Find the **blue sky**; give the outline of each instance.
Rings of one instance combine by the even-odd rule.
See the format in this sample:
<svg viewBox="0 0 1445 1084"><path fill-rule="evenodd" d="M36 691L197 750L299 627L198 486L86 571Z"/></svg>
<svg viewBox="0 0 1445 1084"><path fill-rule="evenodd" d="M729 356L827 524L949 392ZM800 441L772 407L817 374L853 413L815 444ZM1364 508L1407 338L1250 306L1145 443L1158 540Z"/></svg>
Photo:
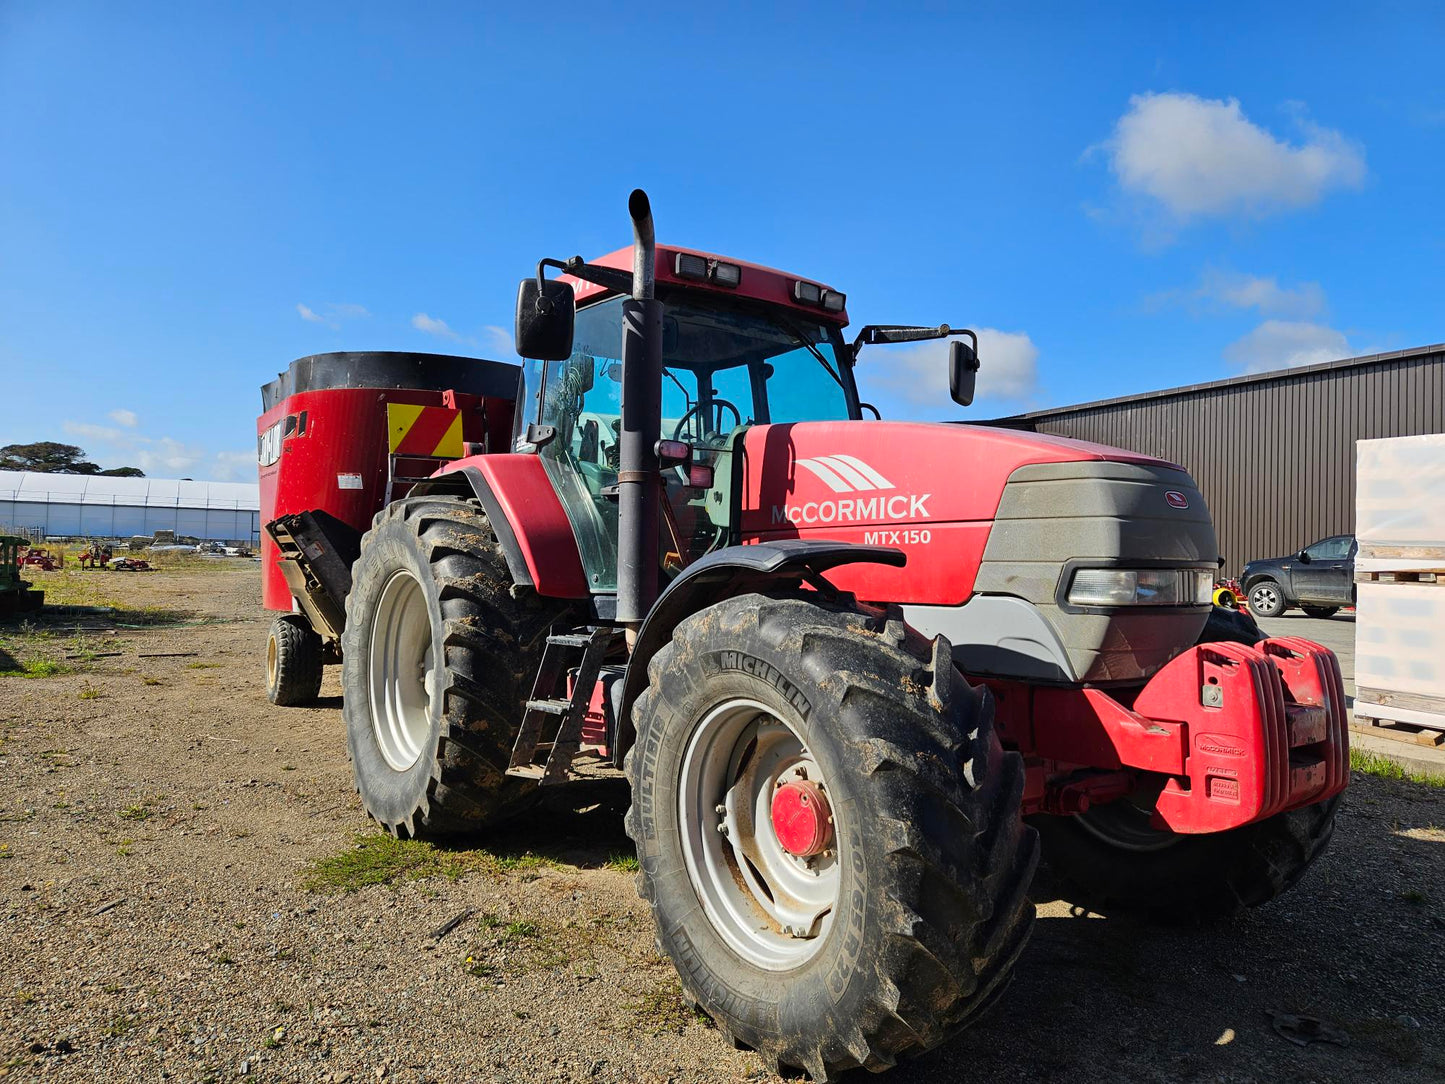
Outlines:
<svg viewBox="0 0 1445 1084"><path fill-rule="evenodd" d="M661 238L815 276L848 292L854 322L946 322L984 328L980 400L967 412L948 404L939 354L924 349L865 352L859 382L888 417L980 417L1444 340L1445 83L1439 77L1444 8L1428 5L1209 5L1191 18L1163 18L1144 6L974 5L964 14L934 5L716 5L686 15L637 5L5 3L0 22L0 442L58 439L80 444L105 467L136 462L153 475L251 479L259 385L297 356L333 349L427 349L505 357L516 281L542 256L597 255L627 242L626 193L639 184L651 192Z"/></svg>

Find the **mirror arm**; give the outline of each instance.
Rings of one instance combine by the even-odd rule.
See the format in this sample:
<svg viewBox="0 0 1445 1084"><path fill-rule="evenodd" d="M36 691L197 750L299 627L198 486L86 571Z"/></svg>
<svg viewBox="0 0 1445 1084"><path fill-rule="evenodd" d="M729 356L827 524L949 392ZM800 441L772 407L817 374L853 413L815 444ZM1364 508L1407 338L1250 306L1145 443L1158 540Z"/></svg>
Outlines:
<svg viewBox="0 0 1445 1084"><path fill-rule="evenodd" d="M549 266L575 278L601 286L610 291L630 294L632 290L632 276L630 272L589 264L578 255L564 261L546 258L539 261L537 275L539 287L545 276L544 269Z"/></svg>
<svg viewBox="0 0 1445 1084"><path fill-rule="evenodd" d="M971 337L976 351L977 341L973 332L966 329L956 329L946 323L935 327L927 327L908 325L867 325L862 328L851 346L851 350L855 357L859 349L865 345L914 342L945 338L955 335L967 335Z"/></svg>

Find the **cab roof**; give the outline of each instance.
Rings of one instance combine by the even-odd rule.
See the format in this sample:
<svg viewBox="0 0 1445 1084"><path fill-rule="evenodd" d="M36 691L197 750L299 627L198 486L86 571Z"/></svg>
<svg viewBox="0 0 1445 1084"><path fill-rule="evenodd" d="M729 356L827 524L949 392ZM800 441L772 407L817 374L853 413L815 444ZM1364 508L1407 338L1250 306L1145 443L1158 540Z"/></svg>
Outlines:
<svg viewBox="0 0 1445 1084"><path fill-rule="evenodd" d="M658 244L656 248L656 280L659 284L674 285L722 295L739 296L792 309L813 319L843 327L848 324L846 308L839 312L829 312L815 305L802 304L793 297L794 282L801 281L832 289L826 282L699 250ZM676 272L677 257L679 253L735 265L741 269L739 285L735 287L720 286L713 282L680 277ZM564 274L560 279L572 284L578 305L613 292L602 286ZM630 271L633 265L633 247L627 246L592 261L595 265Z"/></svg>

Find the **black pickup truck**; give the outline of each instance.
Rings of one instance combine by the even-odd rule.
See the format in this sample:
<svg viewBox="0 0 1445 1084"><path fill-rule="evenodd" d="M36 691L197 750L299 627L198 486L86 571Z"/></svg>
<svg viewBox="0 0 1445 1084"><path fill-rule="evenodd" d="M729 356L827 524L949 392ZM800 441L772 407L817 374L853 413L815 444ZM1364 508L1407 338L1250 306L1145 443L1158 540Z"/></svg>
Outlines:
<svg viewBox="0 0 1445 1084"><path fill-rule="evenodd" d="M1342 607L1354 605L1354 560L1357 549L1356 539L1350 535L1337 535L1320 540L1288 556L1251 561L1244 566L1240 582L1251 612L1258 617L1275 617L1296 606L1312 617L1330 617Z"/></svg>

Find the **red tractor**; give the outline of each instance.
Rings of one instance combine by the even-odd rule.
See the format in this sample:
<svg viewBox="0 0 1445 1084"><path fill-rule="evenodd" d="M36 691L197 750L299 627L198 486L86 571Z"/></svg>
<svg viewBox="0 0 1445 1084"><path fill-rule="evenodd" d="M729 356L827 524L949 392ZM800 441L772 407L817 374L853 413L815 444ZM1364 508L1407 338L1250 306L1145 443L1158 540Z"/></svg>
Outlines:
<svg viewBox="0 0 1445 1084"><path fill-rule="evenodd" d="M942 327L868 326L847 343L845 295L810 279L655 242L647 196L631 196L634 245L595 262L544 260L519 289L516 340L523 366L435 355L331 354L301 359L265 389L259 426L266 605L280 611L266 646L271 700L293 705L315 699L324 662L341 664L349 754L366 811L397 835L465 833L502 822L550 786L612 774L630 784L639 887L687 993L735 1041L821 1079L860 1065L876 1071L938 1043L974 1019L1001 992L1033 922L1029 890L1040 848L1077 902L1210 917L1268 901L1289 888L1325 848L1348 771L1344 691L1334 655L1314 643L1213 624L1210 601L1218 553L1209 513L1189 474L1171 463L1117 449L994 428L868 420L853 372L869 345L948 338L952 397L968 405L978 364L973 333Z"/></svg>

